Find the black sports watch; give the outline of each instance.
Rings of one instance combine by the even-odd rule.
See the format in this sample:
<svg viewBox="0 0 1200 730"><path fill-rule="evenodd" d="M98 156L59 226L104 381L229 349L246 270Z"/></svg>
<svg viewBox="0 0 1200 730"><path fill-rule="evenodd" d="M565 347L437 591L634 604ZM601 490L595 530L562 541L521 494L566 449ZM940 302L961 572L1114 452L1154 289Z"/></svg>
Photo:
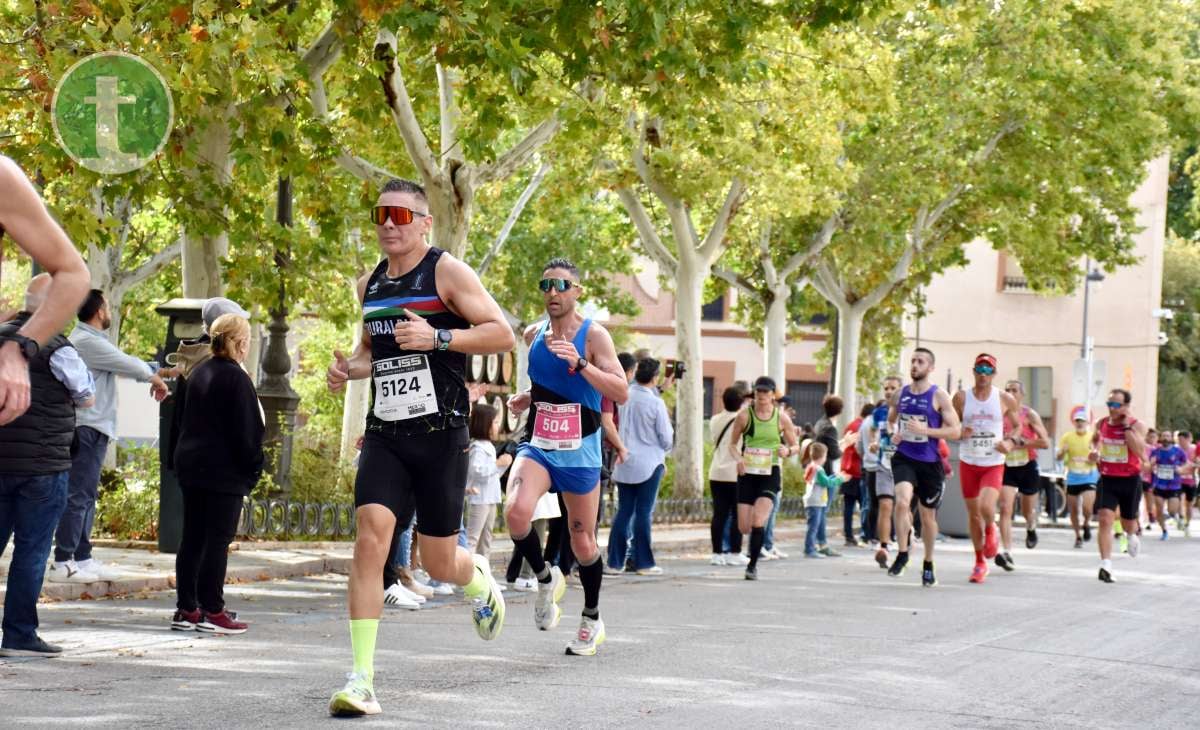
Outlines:
<svg viewBox="0 0 1200 730"><path fill-rule="evenodd" d="M11 341L17 343L19 350L27 362L36 356L40 349L39 344L34 340L19 334L13 333L14 334L0 335L0 343Z"/></svg>
<svg viewBox="0 0 1200 730"><path fill-rule="evenodd" d="M445 351L449 349L452 338L452 334L451 330L445 329L438 329L436 332L436 349L439 351Z"/></svg>
<svg viewBox="0 0 1200 730"><path fill-rule="evenodd" d="M583 371L589 364L588 359L581 357L579 357L576 362L575 367L576 372Z"/></svg>

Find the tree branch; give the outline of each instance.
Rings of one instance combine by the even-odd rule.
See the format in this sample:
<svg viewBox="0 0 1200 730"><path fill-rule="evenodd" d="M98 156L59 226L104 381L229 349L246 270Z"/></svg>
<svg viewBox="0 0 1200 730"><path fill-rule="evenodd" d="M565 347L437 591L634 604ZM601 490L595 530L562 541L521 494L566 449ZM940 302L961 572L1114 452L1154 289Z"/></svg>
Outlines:
<svg viewBox="0 0 1200 730"><path fill-rule="evenodd" d="M828 262L823 261L814 268L811 284L823 298L838 307L847 304L846 292L837 279Z"/></svg>
<svg viewBox="0 0 1200 730"><path fill-rule="evenodd" d="M893 291L907 276L912 262L918 247L915 243L910 241L899 259L890 271L886 280L878 285L869 293L854 303L855 307L865 311L872 309L879 305L885 297Z"/></svg>
<svg viewBox="0 0 1200 730"><path fill-rule="evenodd" d="M748 297L765 304L765 298L761 292L755 287L753 283L741 275L728 269L721 267L717 267L712 270L712 275L725 281L736 288L742 293Z"/></svg>
<svg viewBox="0 0 1200 730"><path fill-rule="evenodd" d="M828 217L820 230L812 236L806 248L793 254L784 265L780 272L780 278L785 281L807 262L813 260L818 256L830 245L835 234L842 224L841 211L839 210Z"/></svg>
<svg viewBox="0 0 1200 730"><path fill-rule="evenodd" d="M181 255L184 237L180 237L136 268L129 271L115 271L112 275L114 285L128 288L148 279L158 273Z"/></svg>
<svg viewBox="0 0 1200 730"><path fill-rule="evenodd" d="M630 187L619 187L615 191L622 204L638 232L644 248L650 256L656 260L658 264L670 274L674 274L678 268L678 263L664 244L640 199Z"/></svg>
<svg viewBox="0 0 1200 730"><path fill-rule="evenodd" d="M549 163L542 163L536 171L512 208L506 220L487 253L477 268L477 275L482 279L488 270L493 260L510 235L513 228L519 217L541 183L550 168Z"/></svg>
<svg viewBox="0 0 1200 730"><path fill-rule="evenodd" d="M345 46L336 30L335 21L328 24L313 45L306 50L302 57L302 62L307 67L310 83L309 99L317 119L329 127L330 119L327 96L323 76L341 56ZM387 180L398 176L352 153L343 146L343 151L335 157L335 161L342 169L359 179L381 185Z"/></svg>
<svg viewBox="0 0 1200 730"><path fill-rule="evenodd" d="M475 171L475 179L478 184L485 184L493 181L506 179L526 163L529 159L555 136L562 126L556 115L539 124L520 141L492 163L478 166Z"/></svg>
<svg viewBox="0 0 1200 730"><path fill-rule="evenodd" d="M417 119L397 60L398 46L397 37L385 28L379 30L374 48L375 58L386 62L387 70L380 78L388 108L403 140L407 151L414 165L427 185L444 189L449 188L450 182L439 166Z"/></svg>
<svg viewBox="0 0 1200 730"><path fill-rule="evenodd" d="M739 178L734 177L731 183L724 202L705 239L699 248L699 253L706 262L711 262L724 244L725 235L745 191L745 187Z"/></svg>
<svg viewBox="0 0 1200 730"><path fill-rule="evenodd" d="M436 68L439 89L440 155L443 163L450 159L456 160L461 163L465 161L458 139L458 131L460 111L456 100L455 85L459 79L456 72L437 63Z"/></svg>
<svg viewBox="0 0 1200 730"><path fill-rule="evenodd" d="M758 245L760 252L760 262L763 269L767 285L769 289L774 290L778 285L780 280L770 252L770 238L773 226L773 221L769 220L765 223L758 240Z"/></svg>

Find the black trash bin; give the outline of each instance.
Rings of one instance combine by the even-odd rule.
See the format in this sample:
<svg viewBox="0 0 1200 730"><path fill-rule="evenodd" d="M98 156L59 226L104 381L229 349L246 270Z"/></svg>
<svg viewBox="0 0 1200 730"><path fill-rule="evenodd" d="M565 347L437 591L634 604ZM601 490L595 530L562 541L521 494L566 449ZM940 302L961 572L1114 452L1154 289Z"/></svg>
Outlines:
<svg viewBox="0 0 1200 730"><path fill-rule="evenodd" d="M173 380L170 384L171 395L160 404L159 425L160 490L158 545L160 552L169 553L177 552L182 536L183 510L182 494L176 473L169 467L170 459L168 453L171 443L171 431L177 403L174 394L176 385ZM165 364L167 355L175 352L182 341L198 338L203 332L202 308L207 299L176 298L161 305L155 310L168 319L166 336L159 360Z"/></svg>

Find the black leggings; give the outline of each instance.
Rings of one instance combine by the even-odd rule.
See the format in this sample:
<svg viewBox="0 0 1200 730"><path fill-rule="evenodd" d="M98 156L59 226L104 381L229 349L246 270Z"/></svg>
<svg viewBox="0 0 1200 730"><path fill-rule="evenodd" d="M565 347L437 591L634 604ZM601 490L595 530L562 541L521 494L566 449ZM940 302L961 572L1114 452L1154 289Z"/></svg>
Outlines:
<svg viewBox="0 0 1200 730"><path fill-rule="evenodd" d="M210 615L224 611L223 588L226 576L228 548L235 535L244 499L240 496L193 488L184 488L182 492L184 509L182 539L176 558L177 609L190 612L199 608Z"/></svg>
<svg viewBox="0 0 1200 730"><path fill-rule="evenodd" d="M727 524L732 518L733 524L730 534L730 553L740 553L742 545L742 536L737 524L737 482L724 482L710 480L710 491L712 496L713 510L713 516L710 528L713 553L719 554L724 552L723 547Z"/></svg>

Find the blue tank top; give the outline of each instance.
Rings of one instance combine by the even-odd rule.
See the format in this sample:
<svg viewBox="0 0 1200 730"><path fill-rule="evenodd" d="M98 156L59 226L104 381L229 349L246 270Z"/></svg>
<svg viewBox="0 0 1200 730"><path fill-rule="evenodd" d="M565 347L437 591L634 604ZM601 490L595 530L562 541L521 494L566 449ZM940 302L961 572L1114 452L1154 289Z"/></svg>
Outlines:
<svg viewBox="0 0 1200 730"><path fill-rule="evenodd" d="M902 388L899 399L899 421L897 428L899 434L905 434L905 423L911 421L924 421L930 429L942 427L941 413L934 407L934 396L937 391L937 385L931 385L928 390L920 394L913 394L908 385ZM897 451L914 460L924 462L939 462L941 457L938 451L938 439L930 437L920 437L922 441L911 441L912 436L906 435L898 442Z"/></svg>
<svg viewBox="0 0 1200 730"><path fill-rule="evenodd" d="M584 467L597 469L602 465L601 448L601 395L586 379L548 349L545 338L550 325L548 320L534 338L530 348L528 371L531 383L531 406L523 440L527 445L538 448L551 465L557 467ZM578 448L540 449L535 438L535 428L542 405L549 411L555 410L550 406L579 404L580 442ZM585 352L587 335L593 320L585 319L572 342L581 355Z"/></svg>

